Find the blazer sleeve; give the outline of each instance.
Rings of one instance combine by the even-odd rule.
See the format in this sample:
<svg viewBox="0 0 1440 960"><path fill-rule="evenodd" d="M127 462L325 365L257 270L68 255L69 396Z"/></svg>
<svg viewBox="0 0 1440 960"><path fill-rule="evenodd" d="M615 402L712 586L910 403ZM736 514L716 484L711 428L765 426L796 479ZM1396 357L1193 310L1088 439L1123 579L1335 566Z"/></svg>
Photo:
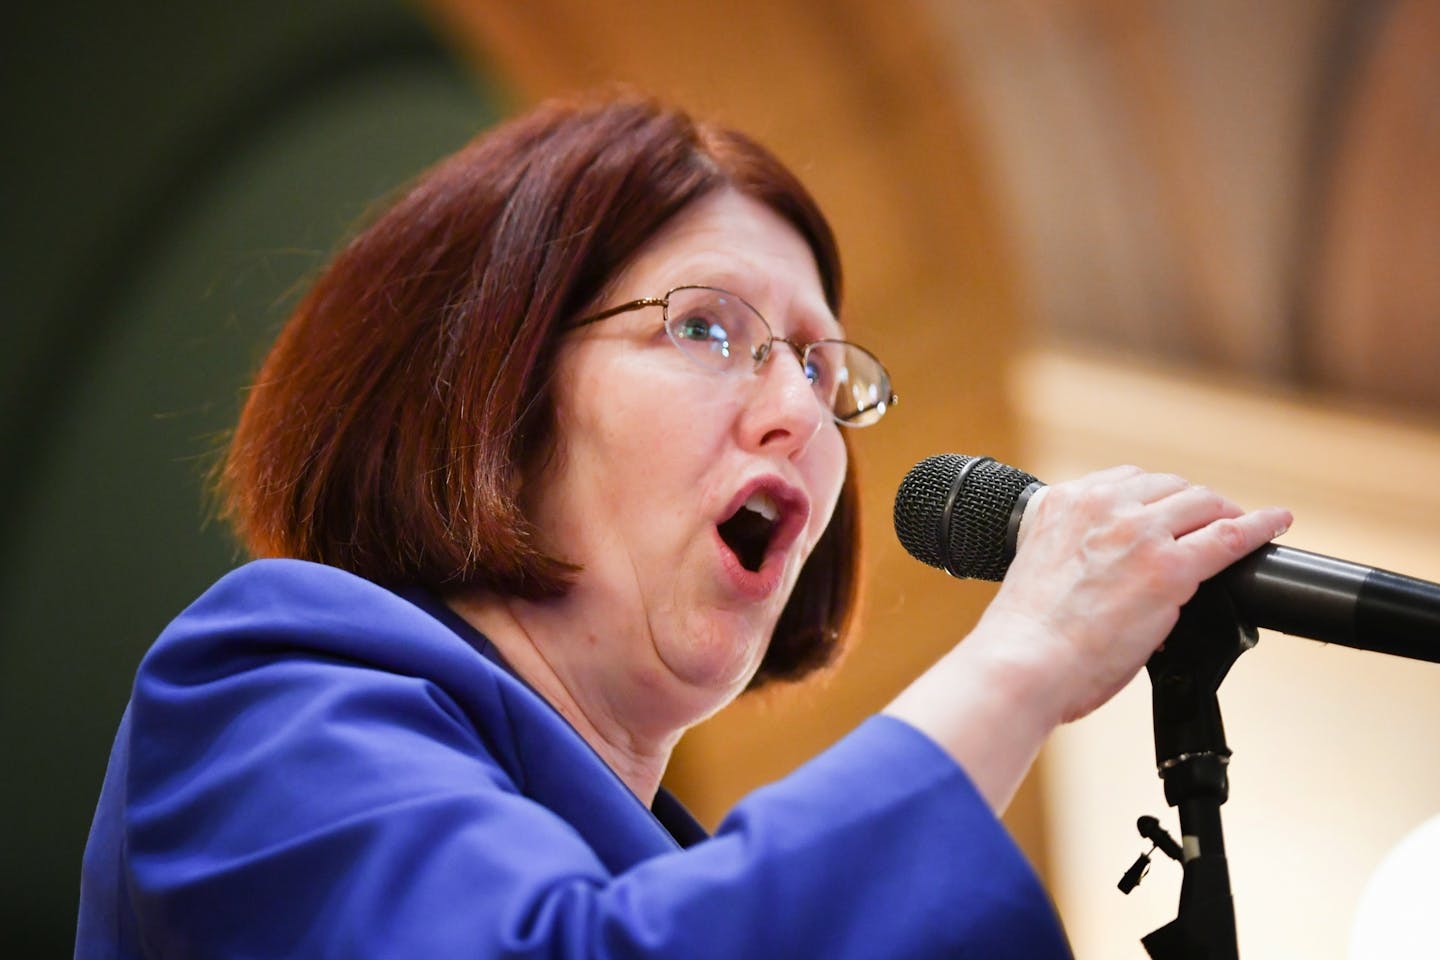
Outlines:
<svg viewBox="0 0 1440 960"><path fill-rule="evenodd" d="M505 761L503 731L479 728L440 684L418 672L377 664L365 641L367 630L304 618L268 625L218 623L213 616L188 636L163 639L141 667L132 701L125 825L131 899L147 954L166 957L686 958L1069 957L1057 921L1031 870L960 769L925 737L896 719L874 718L815 761L741 802L713 838L612 875L568 822L523 795ZM407 643L378 631L376 644Z"/></svg>

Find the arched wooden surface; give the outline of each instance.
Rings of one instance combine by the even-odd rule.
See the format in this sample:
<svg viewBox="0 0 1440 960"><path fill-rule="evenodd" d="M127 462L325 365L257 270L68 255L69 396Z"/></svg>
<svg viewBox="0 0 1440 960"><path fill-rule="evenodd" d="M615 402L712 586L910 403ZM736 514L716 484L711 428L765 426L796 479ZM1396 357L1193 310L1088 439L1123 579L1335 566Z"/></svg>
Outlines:
<svg viewBox="0 0 1440 960"><path fill-rule="evenodd" d="M712 823L745 791L790 769L864 719L965 631L991 593L985 586L955 584L904 556L890 530L891 499L898 482L912 464L935 451L958 450L1005 456L1013 449L1012 420L1001 386L1006 363L1019 342L1020 324L969 113L938 66L925 22L907 5L845 0L823 4L791 0L736 0L728 3L555 0L515 3L425 0L440 27L515 95L517 107L554 94L614 81L630 83L750 132L777 151L807 182L835 223L847 264L847 322L863 342L874 346L894 372L901 403L881 428L854 435L863 480L868 587L860 634L841 668L820 682L743 701L686 737L669 779L703 819ZM1008 821L1032 859L1043 861L1040 816L1033 783L1012 806Z"/></svg>
<svg viewBox="0 0 1440 960"><path fill-rule="evenodd" d="M1321 239L1310 273L1312 309L1303 342L1310 382L1322 389L1356 395L1402 408L1440 413L1440 204L1440 6L1426 0L1400 0L1391 5L1364 60L1359 63L1339 122L1330 180L1322 183L1315 203L1323 212Z"/></svg>
<svg viewBox="0 0 1440 960"><path fill-rule="evenodd" d="M999 5L979 0L923 0L948 56L953 81L976 98L985 148L993 159L1006 228L1014 239L1024 290L1041 334L1260 376L1287 375L1292 363L1286 303L1295 182L1309 93L1305 80L1327 37L1332 4L1284 2L1254 6L1227 0L1209 4L1169 4L1151 0L1027 0Z"/></svg>
<svg viewBox="0 0 1440 960"><path fill-rule="evenodd" d="M976 97L982 143L993 160L1005 228L1014 238L1021 288L1041 332L1068 343L1099 346L1276 383L1300 384L1349 401L1377 401L1394 409L1440 414L1440 270L1440 193L1433 175L1440 153L1434 107L1440 88L1440 8L1426 0L1290 0L1177 4L1153 0L1027 0L1001 5L978 0L919 0L934 24L956 87Z"/></svg>

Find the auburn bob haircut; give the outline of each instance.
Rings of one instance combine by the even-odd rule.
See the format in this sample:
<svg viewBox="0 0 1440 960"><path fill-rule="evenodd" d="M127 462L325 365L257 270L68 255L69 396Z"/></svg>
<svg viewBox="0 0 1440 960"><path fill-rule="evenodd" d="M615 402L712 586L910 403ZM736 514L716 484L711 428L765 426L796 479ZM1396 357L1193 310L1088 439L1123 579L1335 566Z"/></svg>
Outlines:
<svg viewBox="0 0 1440 960"><path fill-rule="evenodd" d="M804 187L772 154L740 133L698 122L653 100L627 97L551 102L482 135L425 173L338 254L305 296L273 345L250 391L217 479L223 513L252 556L297 558L329 564L390 587L419 585L442 595L478 588L534 600L563 594L577 568L538 550L518 498L524 480L554 450L551 378L557 347L567 326L601 295L605 286L670 218L701 196L728 186L770 207L795 227L813 252L828 304L838 315L842 289L840 261L830 227ZM835 515L799 578L754 683L797 678L832 659L849 619L855 592L859 529L853 475L847 474Z"/></svg>

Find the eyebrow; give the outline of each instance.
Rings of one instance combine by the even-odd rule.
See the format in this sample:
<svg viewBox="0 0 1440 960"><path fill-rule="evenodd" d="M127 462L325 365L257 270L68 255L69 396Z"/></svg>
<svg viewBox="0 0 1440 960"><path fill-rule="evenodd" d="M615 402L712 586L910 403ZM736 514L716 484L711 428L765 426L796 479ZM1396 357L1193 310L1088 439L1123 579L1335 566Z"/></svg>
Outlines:
<svg viewBox="0 0 1440 960"><path fill-rule="evenodd" d="M722 268L715 270L700 270L694 273L681 275L693 278L671 283L666 290L679 286L703 286L721 289L739 296L757 310L772 328L776 325L771 313L761 306L754 294L759 291L754 284L753 275L736 272ZM814 339L846 339L847 333L845 325L830 309L827 302L818 318L809 308L801 311L802 324L818 334ZM786 335L793 335L793 331L785 330Z"/></svg>

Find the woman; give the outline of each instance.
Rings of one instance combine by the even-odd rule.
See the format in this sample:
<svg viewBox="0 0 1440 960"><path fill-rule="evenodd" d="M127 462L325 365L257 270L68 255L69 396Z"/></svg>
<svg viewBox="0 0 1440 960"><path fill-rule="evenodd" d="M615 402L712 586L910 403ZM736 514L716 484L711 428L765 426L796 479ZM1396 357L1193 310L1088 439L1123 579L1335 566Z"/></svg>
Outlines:
<svg viewBox="0 0 1440 960"><path fill-rule="evenodd" d="M430 172L335 259L282 333L251 391L223 472L230 517L248 549L262 560L233 571L172 623L143 662L116 744L86 855L77 956L1068 957L1059 926L1033 876L996 819L1050 729L1099 705L1135 674L1198 582L1275 535L1290 519L1282 510L1249 512L1178 478L1123 467L1050 489L1029 513L1010 576L974 632L875 718L794 775L745 799L711 839L658 784L681 733L758 683L800 677L833 657L851 605L855 563L855 502L842 427L874 423L893 399L885 370L840 327L840 267L828 225L797 181L755 143L644 100L551 104L484 136Z"/></svg>

